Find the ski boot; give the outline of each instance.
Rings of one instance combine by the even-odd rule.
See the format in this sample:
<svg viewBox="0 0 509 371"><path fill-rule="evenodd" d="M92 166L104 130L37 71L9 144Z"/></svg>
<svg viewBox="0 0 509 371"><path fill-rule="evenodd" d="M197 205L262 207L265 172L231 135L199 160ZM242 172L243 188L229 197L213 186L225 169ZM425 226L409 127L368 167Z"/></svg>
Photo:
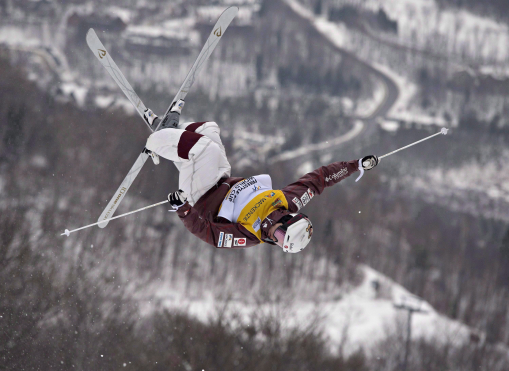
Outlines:
<svg viewBox="0 0 509 371"><path fill-rule="evenodd" d="M155 129L157 126L158 117L151 109L147 108L144 112L144 118L147 123L152 127Z"/></svg>
<svg viewBox="0 0 509 371"><path fill-rule="evenodd" d="M160 163L159 155L156 154L156 153L149 150L145 147L143 151L143 153L144 153L148 154L151 158L154 164L157 165Z"/></svg>
<svg viewBox="0 0 509 371"><path fill-rule="evenodd" d="M180 116L185 103L183 99L179 99L171 108L169 113L163 121L161 125L161 129L172 128L177 128L177 127L179 123Z"/></svg>

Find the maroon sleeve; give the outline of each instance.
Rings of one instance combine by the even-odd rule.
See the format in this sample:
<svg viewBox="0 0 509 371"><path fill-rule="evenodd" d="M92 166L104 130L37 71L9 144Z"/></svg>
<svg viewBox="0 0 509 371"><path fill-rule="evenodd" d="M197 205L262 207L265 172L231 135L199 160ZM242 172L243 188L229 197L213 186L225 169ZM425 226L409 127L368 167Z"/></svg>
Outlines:
<svg viewBox="0 0 509 371"><path fill-rule="evenodd" d="M290 212L296 212L306 205L316 194L320 195L326 187L334 185L352 174L358 170L358 160L352 160L354 161L342 162L335 162L329 165L321 167L303 176L297 181L284 187L282 190L286 197L288 202Z"/></svg>
<svg viewBox="0 0 509 371"><path fill-rule="evenodd" d="M177 210L177 214L184 224L187 229L196 236L205 242L218 248L244 248L253 246L261 243L257 238L240 224L227 222L223 223L218 223L212 222L202 217L188 202Z"/></svg>

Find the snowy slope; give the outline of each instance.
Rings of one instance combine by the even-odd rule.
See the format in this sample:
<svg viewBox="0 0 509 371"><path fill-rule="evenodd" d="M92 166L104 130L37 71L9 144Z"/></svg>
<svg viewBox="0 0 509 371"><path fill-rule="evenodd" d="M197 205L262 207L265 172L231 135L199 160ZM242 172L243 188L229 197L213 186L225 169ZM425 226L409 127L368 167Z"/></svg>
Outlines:
<svg viewBox="0 0 509 371"><path fill-rule="evenodd" d="M432 48L439 50L438 44L445 42L449 53L466 53L472 56L481 56L485 58L495 57L496 62L506 62L509 55L506 47L509 36L508 27L489 18L477 15L464 10L444 9L440 8L434 0L367 0L362 2L362 8L377 12L380 8L385 11L389 19L396 20L398 24L397 40L403 45L425 49ZM340 0L338 4L351 4L358 7L360 2L351 0Z"/></svg>
<svg viewBox="0 0 509 371"><path fill-rule="evenodd" d="M438 342L461 343L467 340L471 332L467 326L437 313L428 303L417 298L401 286L382 274L363 264L359 268L363 276L362 282L355 288L344 288L345 293L340 297L317 301L292 300L288 298L277 302L260 304L243 302L236 300L224 301L212 299L212 295L193 299L177 293L155 292L155 301L162 301L163 306L176 310L183 310L201 320L205 321L219 312L239 315L246 320L253 315L272 315L282 320L284 327L299 326L304 327L318 317L326 335L330 338L331 349L335 352L341 351L348 355L362 347L367 352L377 343L396 331L402 324L406 326L407 312L396 309L393 305L403 302L415 302L425 313L414 314L412 324L413 337L431 338ZM378 291L374 288L378 284Z"/></svg>

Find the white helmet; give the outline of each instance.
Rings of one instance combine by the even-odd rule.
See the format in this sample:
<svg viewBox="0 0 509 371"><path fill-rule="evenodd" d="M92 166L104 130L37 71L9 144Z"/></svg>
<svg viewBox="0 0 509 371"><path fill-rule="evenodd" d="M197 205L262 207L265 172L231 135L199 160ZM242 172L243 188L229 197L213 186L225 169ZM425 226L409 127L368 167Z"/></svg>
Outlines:
<svg viewBox="0 0 509 371"><path fill-rule="evenodd" d="M313 233L313 227L311 222L307 216L303 214L296 214L294 213L284 217L289 219L277 228L274 234L276 244L282 247L284 252L295 253L302 251L309 243Z"/></svg>

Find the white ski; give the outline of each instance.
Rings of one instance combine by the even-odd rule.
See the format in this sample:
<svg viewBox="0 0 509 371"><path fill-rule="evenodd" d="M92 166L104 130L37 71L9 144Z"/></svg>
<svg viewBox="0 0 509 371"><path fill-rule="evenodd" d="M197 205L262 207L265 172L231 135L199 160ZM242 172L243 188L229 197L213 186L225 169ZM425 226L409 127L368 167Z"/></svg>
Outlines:
<svg viewBox="0 0 509 371"><path fill-rule="evenodd" d="M196 77L215 48L229 25L238 13L238 7L234 6L228 8L221 14L216 23L200 53L185 79L176 95L164 115L156 130L157 131L161 125L167 121L170 110L175 102L180 99L184 100L187 94L195 81Z"/></svg>
<svg viewBox="0 0 509 371"><path fill-rule="evenodd" d="M149 155L145 153L141 153L136 160L134 164L122 182L120 186L116 192L114 197L110 201L102 213L98 220L98 226L103 229L108 223L110 218L112 217L118 206L123 199L131 185L134 181L141 170ZM100 222L107 219L108 221Z"/></svg>
<svg viewBox="0 0 509 371"><path fill-rule="evenodd" d="M90 28L86 36L86 40L89 47L100 62L136 109L144 121L153 132L152 128L144 118L144 112L146 107L136 93L116 64L96 34L94 29Z"/></svg>
<svg viewBox="0 0 509 371"><path fill-rule="evenodd" d="M190 70L176 95L156 129L157 130L167 121L171 109L174 103L179 99L184 99L194 82L197 75L217 45L222 36L231 22L238 13L238 7L233 6L226 9L220 16L203 47L195 62ZM110 201L98 220L98 226L102 228L106 227L110 219L126 194L128 190L143 166L149 155L142 152L113 197ZM130 91L135 94L131 87ZM140 114L143 116L143 112Z"/></svg>

